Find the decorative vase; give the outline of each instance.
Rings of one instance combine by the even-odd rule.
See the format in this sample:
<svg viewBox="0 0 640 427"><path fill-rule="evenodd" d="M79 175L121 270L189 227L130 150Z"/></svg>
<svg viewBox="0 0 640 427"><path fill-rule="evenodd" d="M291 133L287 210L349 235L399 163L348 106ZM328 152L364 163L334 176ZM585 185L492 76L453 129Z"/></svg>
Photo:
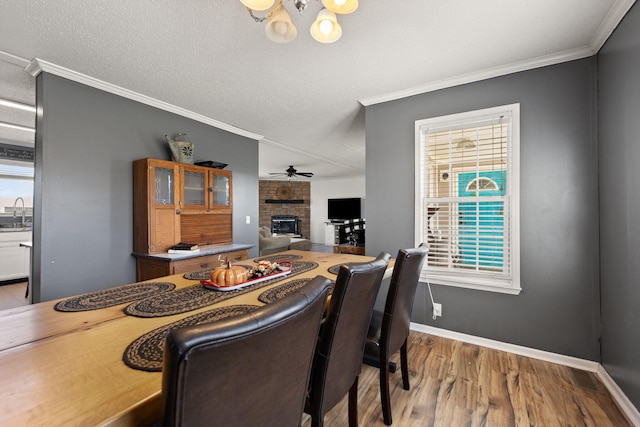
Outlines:
<svg viewBox="0 0 640 427"><path fill-rule="evenodd" d="M176 135L175 139L170 138L168 135L165 135L165 139L169 145L171 152L173 161L183 163L190 164L194 164L194 145L186 134L181 133Z"/></svg>

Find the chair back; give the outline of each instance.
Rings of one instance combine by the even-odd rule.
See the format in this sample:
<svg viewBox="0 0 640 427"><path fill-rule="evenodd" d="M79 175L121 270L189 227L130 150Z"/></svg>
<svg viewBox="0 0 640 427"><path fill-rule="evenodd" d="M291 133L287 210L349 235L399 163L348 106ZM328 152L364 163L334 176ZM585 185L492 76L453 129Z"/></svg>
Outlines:
<svg viewBox="0 0 640 427"><path fill-rule="evenodd" d="M312 361L327 296L331 282L319 275L299 290L277 301L240 316L221 320L215 322L170 330L165 343L162 388L163 410L163 426L299 426L304 407Z"/></svg>
<svg viewBox="0 0 640 427"><path fill-rule="evenodd" d="M416 290L423 264L428 253L428 248L424 247L401 249L396 259L385 305L381 329L380 347L381 351L385 351L389 356L399 350L409 334L411 314Z"/></svg>
<svg viewBox="0 0 640 427"><path fill-rule="evenodd" d="M390 254L381 253L375 260L367 263L344 265L340 267L326 317L321 330L315 356L311 381L310 395L308 412L315 413L319 419L345 396L360 373L368 328L377 294L384 274L390 259Z"/></svg>

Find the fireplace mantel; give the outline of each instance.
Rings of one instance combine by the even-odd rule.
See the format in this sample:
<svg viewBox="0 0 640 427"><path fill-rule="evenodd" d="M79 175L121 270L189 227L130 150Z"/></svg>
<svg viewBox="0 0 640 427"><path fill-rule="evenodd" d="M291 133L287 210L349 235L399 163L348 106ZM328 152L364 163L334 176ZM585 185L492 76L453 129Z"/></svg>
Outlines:
<svg viewBox="0 0 640 427"><path fill-rule="evenodd" d="M301 200L295 199L297 200L289 200L271 199L267 199L266 198L265 203L270 204L303 204L305 200Z"/></svg>

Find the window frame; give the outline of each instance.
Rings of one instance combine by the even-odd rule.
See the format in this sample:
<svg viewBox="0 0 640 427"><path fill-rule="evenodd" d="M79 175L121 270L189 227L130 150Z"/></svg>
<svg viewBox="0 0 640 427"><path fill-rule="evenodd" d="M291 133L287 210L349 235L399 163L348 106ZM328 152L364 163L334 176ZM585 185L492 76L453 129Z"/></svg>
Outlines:
<svg viewBox="0 0 640 427"><path fill-rule="evenodd" d="M508 113L511 119L511 140L507 143L510 151L510 164L506 171L509 188L508 208L510 221L509 239L511 274L506 277L495 277L487 273L486 277L460 269L436 267L429 266L427 262L423 265L420 281L449 286L496 292L516 295L521 292L520 273L520 116L520 103L501 106L423 119L415 121L415 224L414 229L416 246L423 243L427 225L424 220L425 216L424 212L428 207L422 194L427 194L423 185L428 185L430 176L429 165L424 158L425 149L423 139L423 129L430 127L437 127L461 125L476 121L483 118L493 117L497 118Z"/></svg>

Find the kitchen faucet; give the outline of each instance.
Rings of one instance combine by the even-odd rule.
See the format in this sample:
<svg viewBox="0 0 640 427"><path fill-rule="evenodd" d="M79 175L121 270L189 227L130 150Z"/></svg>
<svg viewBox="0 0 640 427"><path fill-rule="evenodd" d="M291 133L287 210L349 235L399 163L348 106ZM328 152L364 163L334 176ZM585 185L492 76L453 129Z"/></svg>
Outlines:
<svg viewBox="0 0 640 427"><path fill-rule="evenodd" d="M16 207L19 199L20 200L22 201L22 216L21 227L24 227L25 225L25 203L23 198L18 196L14 202L13 209L13 216L15 219L16 215Z"/></svg>

